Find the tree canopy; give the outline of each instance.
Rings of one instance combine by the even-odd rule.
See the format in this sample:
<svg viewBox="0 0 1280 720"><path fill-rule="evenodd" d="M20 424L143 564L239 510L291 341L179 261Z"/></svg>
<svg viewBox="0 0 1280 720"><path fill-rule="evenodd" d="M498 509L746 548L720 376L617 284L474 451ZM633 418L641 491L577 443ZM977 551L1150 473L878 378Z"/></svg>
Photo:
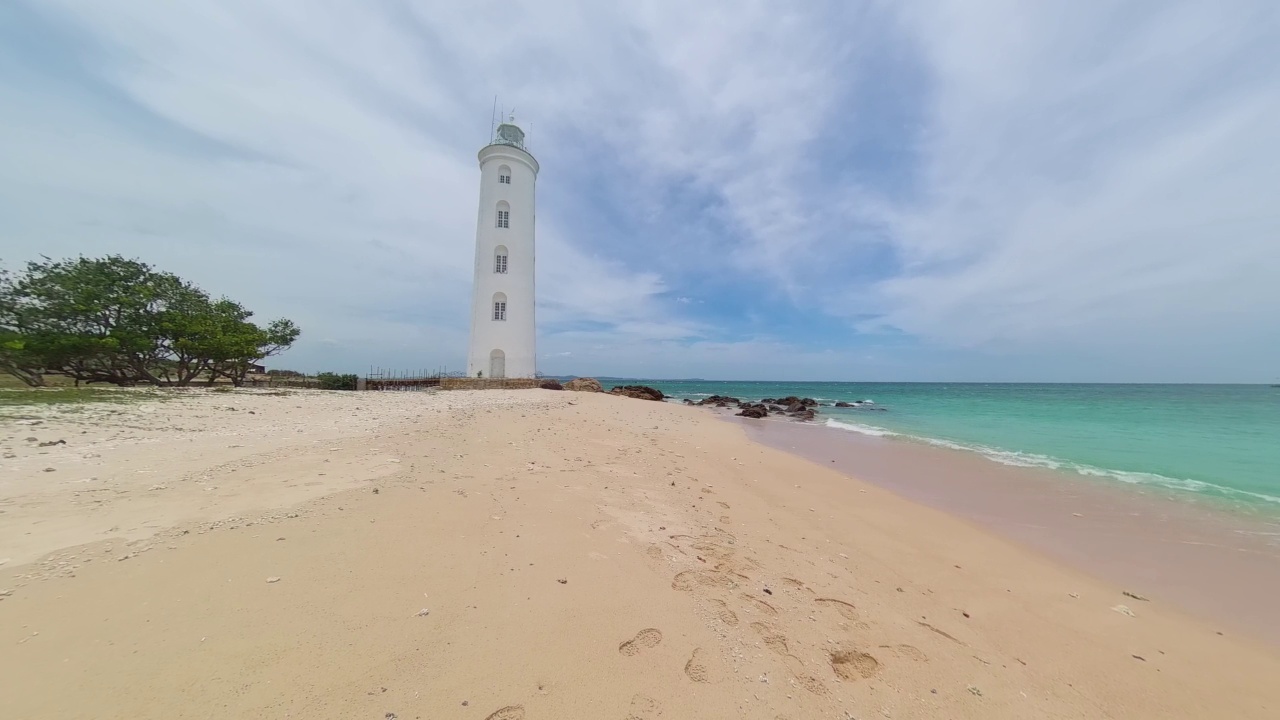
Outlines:
<svg viewBox="0 0 1280 720"><path fill-rule="evenodd" d="M30 262L20 274L0 271L0 369L35 387L43 384L46 375L62 375L90 383L187 385L199 378L212 382L222 377L240 385L254 362L287 350L301 333L291 320L277 319L262 328L249 320L254 314L232 299L214 298L193 284L141 262L116 256Z"/></svg>

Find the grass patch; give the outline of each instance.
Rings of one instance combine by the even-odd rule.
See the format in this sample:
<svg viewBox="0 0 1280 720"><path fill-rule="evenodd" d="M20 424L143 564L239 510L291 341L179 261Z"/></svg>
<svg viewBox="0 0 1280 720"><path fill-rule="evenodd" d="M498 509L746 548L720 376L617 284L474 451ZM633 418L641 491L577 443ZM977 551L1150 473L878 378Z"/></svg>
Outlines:
<svg viewBox="0 0 1280 720"><path fill-rule="evenodd" d="M0 389L0 419L30 419L30 412L41 409L72 410L94 404L126 404L161 399L162 395L154 391L130 389L78 388L29 388L25 389Z"/></svg>

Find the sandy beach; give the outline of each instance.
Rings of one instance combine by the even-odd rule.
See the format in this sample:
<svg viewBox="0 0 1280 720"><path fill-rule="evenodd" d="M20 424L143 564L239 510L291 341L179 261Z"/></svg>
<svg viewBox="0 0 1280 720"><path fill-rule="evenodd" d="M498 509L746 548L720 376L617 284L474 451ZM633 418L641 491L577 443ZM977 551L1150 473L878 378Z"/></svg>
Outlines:
<svg viewBox="0 0 1280 720"><path fill-rule="evenodd" d="M1225 629L1258 638L1280 650L1280 620L1273 600L1280 595L1280 523L1272 516L1240 511L1155 488L1134 487L1055 470L1002 465L972 453L918 443L864 435L818 424L755 420L742 422L748 437L878 485L908 499L961 517L1075 568L1188 611Z"/></svg>
<svg viewBox="0 0 1280 720"><path fill-rule="evenodd" d="M1280 658L1272 645L1102 574L1098 577L968 518L847 475L842 465L787 453L703 409L594 394L534 390L440 393L204 392L4 419L0 481L0 718L470 718L474 720L748 718L1272 718L1280 714Z"/></svg>

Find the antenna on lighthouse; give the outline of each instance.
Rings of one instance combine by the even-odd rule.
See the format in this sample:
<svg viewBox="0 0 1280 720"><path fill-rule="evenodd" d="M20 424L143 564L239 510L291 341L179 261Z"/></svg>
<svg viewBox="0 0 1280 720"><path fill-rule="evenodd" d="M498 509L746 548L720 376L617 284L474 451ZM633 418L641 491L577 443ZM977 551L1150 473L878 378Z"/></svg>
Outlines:
<svg viewBox="0 0 1280 720"><path fill-rule="evenodd" d="M486 141L491 142L494 136L497 108L497 101L498 97L496 94L491 114L491 128L490 133Z"/></svg>

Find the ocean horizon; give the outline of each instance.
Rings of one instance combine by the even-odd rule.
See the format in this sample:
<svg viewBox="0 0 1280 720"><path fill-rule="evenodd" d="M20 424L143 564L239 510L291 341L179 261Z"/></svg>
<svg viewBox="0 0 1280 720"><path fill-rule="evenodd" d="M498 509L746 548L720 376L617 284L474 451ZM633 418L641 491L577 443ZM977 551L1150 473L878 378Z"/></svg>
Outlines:
<svg viewBox="0 0 1280 720"><path fill-rule="evenodd" d="M899 382L818 382L679 380L600 378L605 384L644 383L677 400L726 395L750 401L794 395L818 400L823 405L815 422L853 433L927 444L978 454L1000 464L1051 469L1104 482L1165 491L1181 498L1206 500L1248 514L1280 515L1280 400L1280 389L1266 384L1007 383ZM835 408L832 403L864 401L858 408Z"/></svg>

